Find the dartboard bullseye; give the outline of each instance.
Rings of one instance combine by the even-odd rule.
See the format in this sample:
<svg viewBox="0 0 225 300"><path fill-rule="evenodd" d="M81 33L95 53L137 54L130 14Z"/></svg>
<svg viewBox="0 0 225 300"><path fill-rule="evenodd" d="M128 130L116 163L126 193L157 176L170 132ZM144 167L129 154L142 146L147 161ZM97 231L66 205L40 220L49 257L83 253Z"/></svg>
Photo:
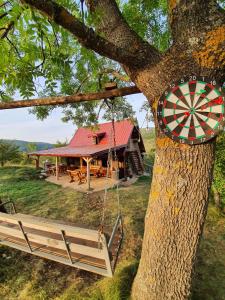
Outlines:
<svg viewBox="0 0 225 300"><path fill-rule="evenodd" d="M205 142L214 137L223 128L225 120L224 108L225 104L221 89L217 84L215 80L210 80L205 77L199 77L191 76L188 78L184 78L170 85L159 100L157 112L158 122L161 129L166 135L175 141L181 143L185 143L193 145Z"/></svg>

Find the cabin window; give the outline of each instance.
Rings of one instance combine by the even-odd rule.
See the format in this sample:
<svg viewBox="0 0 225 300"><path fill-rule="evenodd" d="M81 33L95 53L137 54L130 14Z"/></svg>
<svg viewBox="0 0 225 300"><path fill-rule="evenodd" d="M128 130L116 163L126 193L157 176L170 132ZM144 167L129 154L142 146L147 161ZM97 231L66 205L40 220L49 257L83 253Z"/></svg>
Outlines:
<svg viewBox="0 0 225 300"><path fill-rule="evenodd" d="M94 134L92 137L94 146L95 145L98 145L101 141L105 135L105 132L103 132L101 133Z"/></svg>

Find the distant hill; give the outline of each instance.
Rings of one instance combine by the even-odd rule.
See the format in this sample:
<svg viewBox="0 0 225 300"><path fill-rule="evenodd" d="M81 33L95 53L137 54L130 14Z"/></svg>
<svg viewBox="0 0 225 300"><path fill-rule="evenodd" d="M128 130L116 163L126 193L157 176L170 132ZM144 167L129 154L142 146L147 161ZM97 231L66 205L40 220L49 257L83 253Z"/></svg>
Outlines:
<svg viewBox="0 0 225 300"><path fill-rule="evenodd" d="M3 141L9 142L14 144L18 146L20 150L25 152L27 151L29 147L34 147L34 150L44 150L53 148L54 146L53 144L42 142L30 142L19 140L15 140L3 139ZM32 148L30 148L30 151L32 151Z"/></svg>

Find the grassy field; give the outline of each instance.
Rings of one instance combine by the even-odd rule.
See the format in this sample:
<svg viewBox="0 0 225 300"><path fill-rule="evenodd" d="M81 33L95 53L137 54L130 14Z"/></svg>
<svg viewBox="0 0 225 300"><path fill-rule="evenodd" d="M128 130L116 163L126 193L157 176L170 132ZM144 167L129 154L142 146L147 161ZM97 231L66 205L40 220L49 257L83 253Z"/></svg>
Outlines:
<svg viewBox="0 0 225 300"><path fill-rule="evenodd" d="M145 176L140 178L137 183L129 187L120 189L122 214L124 215L125 237L116 273L113 279L108 279L71 268L49 261L34 257L6 247L0 246L0 300L7 300L48 300L52 299L57 300L88 300L110 300L129 299L131 285L137 269L144 227L143 221L148 201L149 186L150 178ZM91 227L97 227L101 214L101 193L90 197L40 180L30 180L26 170L19 167L5 167L0 170L0 195L13 199L19 212L56 219L60 219L82 223ZM193 290L193 300L199 299L206 300L225 300L225 218L211 204L209 211L199 254ZM106 228L110 229L116 216L116 198L115 191L111 189L107 202Z"/></svg>

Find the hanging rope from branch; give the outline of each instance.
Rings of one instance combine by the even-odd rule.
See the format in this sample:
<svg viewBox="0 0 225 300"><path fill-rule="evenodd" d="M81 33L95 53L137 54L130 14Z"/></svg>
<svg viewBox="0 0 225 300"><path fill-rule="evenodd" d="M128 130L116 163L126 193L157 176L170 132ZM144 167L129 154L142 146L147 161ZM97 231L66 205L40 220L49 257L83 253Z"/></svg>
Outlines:
<svg viewBox="0 0 225 300"><path fill-rule="evenodd" d="M81 7L81 11L82 21L84 24L84 0L80 0Z"/></svg>

